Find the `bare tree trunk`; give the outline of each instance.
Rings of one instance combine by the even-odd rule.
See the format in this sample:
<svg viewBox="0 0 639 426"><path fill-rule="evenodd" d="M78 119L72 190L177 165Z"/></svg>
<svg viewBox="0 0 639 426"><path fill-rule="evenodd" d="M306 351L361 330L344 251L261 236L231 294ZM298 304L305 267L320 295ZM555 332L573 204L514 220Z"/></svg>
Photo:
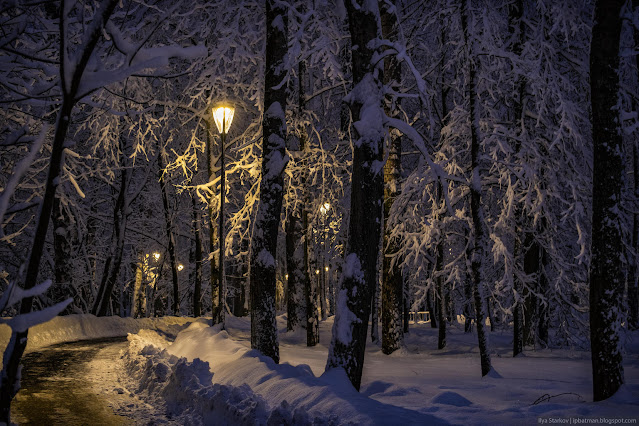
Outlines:
<svg viewBox="0 0 639 426"><path fill-rule="evenodd" d="M410 289L408 280L404 282L403 293L403 301L404 299L403 308L403 333L408 335L409 331L410 311L411 301L409 293L409 289Z"/></svg>
<svg viewBox="0 0 639 426"><path fill-rule="evenodd" d="M628 284L628 319L629 329L634 330L639 329L639 210L636 203L633 216L632 237L632 246L634 251L630 265ZM639 200L639 149L636 138L632 143L633 167L633 189L635 200ZM635 45L639 44L639 31L635 25L633 36ZM633 11L639 8L639 0L632 0ZM637 65L639 68L639 55L635 55ZM635 111L639 103L635 100Z"/></svg>
<svg viewBox="0 0 639 426"><path fill-rule="evenodd" d="M164 173L165 163L163 158L164 154L161 149L158 155L159 179L161 190L165 220L168 245L168 250L173 286L173 294L172 311L175 316L180 316L179 297L179 282L177 264L175 240L173 229L171 214L169 207L168 195Z"/></svg>
<svg viewBox="0 0 639 426"><path fill-rule="evenodd" d="M379 343L379 311L381 275L380 272L382 271L378 271L378 276L375 282L376 284L373 293L371 304L371 343ZM380 259L378 259L379 264L382 264L383 260L383 251L381 248L381 241L380 244Z"/></svg>
<svg viewBox="0 0 639 426"><path fill-rule="evenodd" d="M430 327L433 328L437 328L437 318L435 314L435 309L433 301L433 295L434 291L432 288L428 288L426 292L426 308L429 313L430 321Z"/></svg>
<svg viewBox="0 0 639 426"><path fill-rule="evenodd" d="M192 194L192 231L194 235L194 246L192 263L194 264L193 279L193 313L194 317L198 317L202 315L201 308L201 298L202 276L202 247L200 231L201 219L201 215L199 210L197 207L197 198L195 194Z"/></svg>
<svg viewBox="0 0 639 426"><path fill-rule="evenodd" d="M296 329L300 323L301 306L302 304L299 295L300 291L303 287L304 278L303 263L303 257L302 228L300 218L295 216L297 212L290 211L286 226L286 244L287 266L287 292L286 296L287 312L287 330L291 331Z"/></svg>
<svg viewBox="0 0 639 426"><path fill-rule="evenodd" d="M634 212L633 217L632 237L633 257L630 266L628 285L628 304L629 308L628 319L629 329L634 330L639 329L639 270L638 266L639 262L639 212ZM639 150L635 141L633 145L632 156L633 154L633 168L634 192L635 200L639 200ZM639 41L639 32L635 32L635 40ZM639 62L639 55L636 60Z"/></svg>
<svg viewBox="0 0 639 426"><path fill-rule="evenodd" d="M74 225L72 222L72 218L61 201L60 197L55 197L53 204L53 215L52 213L54 248L54 268L55 286L51 289L53 294L52 299L56 304L69 298L73 298L75 293L75 286L74 288L71 260L73 256L72 244L77 242L74 236ZM70 304L61 314L69 314L73 312L74 305Z"/></svg>
<svg viewBox="0 0 639 426"><path fill-rule="evenodd" d="M524 301L523 294L523 284L520 278L514 273L513 280L513 356L514 357L523 352L524 347L523 306ZM521 56L524 39L523 0L518 0L509 5L509 32L516 40L513 44L512 50L513 54L517 57ZM524 100L526 80L524 76L519 76L517 82L517 96L514 100L513 125L516 134L521 135L524 128ZM522 226L524 222L521 206L517 204L515 212L515 239L513 256L515 260L516 264L518 264L521 251ZM521 142L515 141L515 151L517 154L520 150ZM516 177L511 174L511 184L516 185Z"/></svg>
<svg viewBox="0 0 639 426"><path fill-rule="evenodd" d="M610 398L624 382L619 332L621 325L621 305L624 283L624 271L618 261L623 249L620 213L622 209L620 205L624 163L622 141L618 112L619 77L618 73L620 36L622 21L620 14L624 2L620 0L598 0L595 4L595 11L590 60L592 115L594 151L593 177L592 256L590 271L590 322L594 401Z"/></svg>
<svg viewBox="0 0 639 426"><path fill-rule="evenodd" d="M120 271L124 248L126 228L128 216L128 208L130 201L127 195L130 181L130 176L131 172L128 168L128 151L129 143L122 137L120 138L121 162L121 182L118 197L114 209L114 229L109 257L106 260L103 274L98 294L92 309L92 313L97 316L106 316L110 305L112 292L117 280Z"/></svg>
<svg viewBox="0 0 639 426"><path fill-rule="evenodd" d="M400 348L403 341L402 316L403 306L403 279L399 265L399 261L392 262L398 250L397 243L390 238L391 229L388 225L388 220L393 202L400 193L401 155L401 139L396 133L391 131L388 159L384 167L384 230L382 254L382 353L389 354ZM382 33L384 39L397 40L397 16L395 12L388 10L388 5L380 2ZM384 84L396 87L401 81L401 65L395 56L387 56L384 62ZM386 106L385 111L388 115L397 116L396 106Z"/></svg>
<svg viewBox="0 0 639 426"><path fill-rule="evenodd" d="M550 324L549 311L549 305L550 301L549 294L549 284L546 271L549 266L549 257L544 248L540 246L540 266L538 283L539 291L543 298L541 302L538 306L538 316L537 339L538 342L542 348L548 347L549 339L549 328Z"/></svg>
<svg viewBox="0 0 639 426"><path fill-rule="evenodd" d="M285 154L286 124L285 111L287 103L286 85L280 84L286 75L285 62L287 51L287 7L273 0L266 0L266 52L263 132L263 153L260 198L251 250L250 290L251 306L251 347L270 357L277 363L279 362L279 348L275 315L276 276L275 265L276 247L283 196L283 179L282 174L286 166L287 158Z"/></svg>
<svg viewBox="0 0 639 426"><path fill-rule="evenodd" d="M438 337L438 349L443 349L446 345L446 311L447 311L445 290L443 277L440 272L443 270L443 242L441 236L436 248L436 260L434 280L439 298L438 320L439 324ZM441 183L437 184L441 186Z"/></svg>
<svg viewBox="0 0 639 426"><path fill-rule="evenodd" d="M326 368L344 368L349 379L356 389L360 389L372 295L375 284L381 227L383 194L383 177L374 167L382 161L383 128L381 119L383 112L382 69L374 69L373 56L376 52L372 49L373 41L381 37L380 18L377 2L354 0L346 3L352 45L359 47L352 51L353 89L349 105L354 123L351 130L354 136L353 151L353 165L348 247L343 266L343 276L340 287L333 331ZM364 121L366 126L357 126Z"/></svg>
<svg viewBox="0 0 639 426"><path fill-rule="evenodd" d="M468 20L471 14L469 0L462 0L461 21L464 40L467 49L468 67L468 88L471 137L471 157L472 179L470 184L471 206L471 211L473 230L472 234L473 240L472 248L471 267L473 297L475 305L476 323L481 363L482 376L486 375L492 369L484 325L485 314L484 307L484 293L483 289L485 276L483 261L487 244L484 220L484 209L481 201L482 193L480 154L479 127L479 112L477 103L476 82L476 58L474 54L468 27Z"/></svg>

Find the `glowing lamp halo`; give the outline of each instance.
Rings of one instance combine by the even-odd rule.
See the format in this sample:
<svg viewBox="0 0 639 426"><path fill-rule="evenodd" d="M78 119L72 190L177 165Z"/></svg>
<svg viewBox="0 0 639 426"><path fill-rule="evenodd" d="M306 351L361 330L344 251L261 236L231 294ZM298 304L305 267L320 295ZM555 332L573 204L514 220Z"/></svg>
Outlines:
<svg viewBox="0 0 639 426"><path fill-rule="evenodd" d="M234 116L234 108L229 104L223 104L213 107L212 112L213 117L215 122L218 129L221 134L227 134L230 127Z"/></svg>

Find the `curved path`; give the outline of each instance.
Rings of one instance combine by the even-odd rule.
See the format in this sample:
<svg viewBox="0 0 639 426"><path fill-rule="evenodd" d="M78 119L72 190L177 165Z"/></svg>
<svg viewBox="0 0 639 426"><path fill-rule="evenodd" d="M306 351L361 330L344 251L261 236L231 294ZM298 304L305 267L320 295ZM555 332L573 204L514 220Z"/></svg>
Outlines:
<svg viewBox="0 0 639 426"><path fill-rule="evenodd" d="M116 414L109 405L108 396L97 391L95 386L96 378L92 378L92 372L89 367L89 362L102 361L109 363L118 359L120 350L126 346L126 336L106 339L59 344L26 354L23 358L22 386L12 405L12 421L21 424L52 425L116 425L131 424L132 420Z"/></svg>

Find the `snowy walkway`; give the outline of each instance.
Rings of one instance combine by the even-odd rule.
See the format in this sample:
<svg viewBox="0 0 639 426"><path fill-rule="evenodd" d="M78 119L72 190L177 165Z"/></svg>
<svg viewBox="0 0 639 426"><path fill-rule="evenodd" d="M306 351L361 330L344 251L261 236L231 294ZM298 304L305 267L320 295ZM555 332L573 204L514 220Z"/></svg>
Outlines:
<svg viewBox="0 0 639 426"><path fill-rule="evenodd" d="M104 395L115 412L134 424L351 424L497 424L535 424L541 419L583 420L621 418L639 420L639 331L625 335L626 351L624 358L626 384L614 399L592 404L590 361L590 352L574 349L528 349L522 357L511 358L512 331L489 332L493 364L500 376L481 378L475 335L463 333L463 327L450 326L447 349L436 350L437 331L428 324L415 325L406 339L405 348L390 356L383 355L377 345L368 343L361 393L356 393L340 370L324 374L332 319L320 323L321 342L315 348L306 347L303 333L285 333L285 317L277 317L280 334L281 364L277 365L250 348L248 318L228 317L226 331L209 326L203 318L185 328L190 319L174 318L147 320L71 316L57 319L33 332L33 351L45 345L71 339L131 334L121 356L121 346L105 348L104 356L95 358L85 366L96 393Z"/></svg>
<svg viewBox="0 0 639 426"><path fill-rule="evenodd" d="M22 388L12 404L12 421L21 424L58 425L85 424L120 425L127 423L126 419L115 414L108 404L109 395L95 390L96 378L89 363L98 361L103 365L102 372L110 376L112 381L116 376L105 367L112 365L113 356L126 346L126 340L122 338L111 338L95 341L86 341L54 345L40 351L27 354L23 359L23 367Z"/></svg>

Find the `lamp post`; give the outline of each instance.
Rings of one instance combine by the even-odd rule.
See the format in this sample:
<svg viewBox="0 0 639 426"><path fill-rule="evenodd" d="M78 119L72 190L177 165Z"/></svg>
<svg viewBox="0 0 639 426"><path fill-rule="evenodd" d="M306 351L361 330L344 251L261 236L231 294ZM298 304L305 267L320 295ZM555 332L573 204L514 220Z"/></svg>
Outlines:
<svg viewBox="0 0 639 426"><path fill-rule="evenodd" d="M222 324L223 330L225 326L225 313L226 289L224 266L224 257L225 243L224 224L225 186L225 149L226 135L231 125L234 114L234 108L226 103L213 108L212 113L217 127L221 136L220 159L220 193L219 228L218 232L219 238L219 254L218 259L219 269L218 267L219 275L218 281L219 285L218 302L218 322Z"/></svg>

